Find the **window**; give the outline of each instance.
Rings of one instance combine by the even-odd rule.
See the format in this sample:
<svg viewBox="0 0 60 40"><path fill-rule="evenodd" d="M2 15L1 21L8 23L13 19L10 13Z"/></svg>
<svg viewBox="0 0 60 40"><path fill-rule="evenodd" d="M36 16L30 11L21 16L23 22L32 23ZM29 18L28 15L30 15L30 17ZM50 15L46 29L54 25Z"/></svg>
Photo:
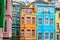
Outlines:
<svg viewBox="0 0 60 40"><path fill-rule="evenodd" d="M21 18L21 23L24 24L24 17Z"/></svg>
<svg viewBox="0 0 60 40"><path fill-rule="evenodd" d="M25 12L29 14L31 14L33 11L33 9L27 8L29 9L25 9Z"/></svg>
<svg viewBox="0 0 60 40"><path fill-rule="evenodd" d="M60 35L57 35L57 40L60 40Z"/></svg>
<svg viewBox="0 0 60 40"><path fill-rule="evenodd" d="M56 8L57 11L60 11L60 8Z"/></svg>
<svg viewBox="0 0 60 40"><path fill-rule="evenodd" d="M39 7L38 10L38 12L42 12L42 7Z"/></svg>
<svg viewBox="0 0 60 40"><path fill-rule="evenodd" d="M48 18L45 18L45 24L48 24Z"/></svg>
<svg viewBox="0 0 60 40"><path fill-rule="evenodd" d="M24 36L24 30L22 28L21 32L21 36Z"/></svg>
<svg viewBox="0 0 60 40"><path fill-rule="evenodd" d="M54 22L52 18L50 20L50 24L53 25L53 21Z"/></svg>
<svg viewBox="0 0 60 40"><path fill-rule="evenodd" d="M4 32L8 31L7 30L7 21L5 19L5 23Z"/></svg>
<svg viewBox="0 0 60 40"><path fill-rule="evenodd" d="M44 8L44 14L47 14L48 12L48 8Z"/></svg>
<svg viewBox="0 0 60 40"><path fill-rule="evenodd" d="M42 18L38 18L38 24L42 24Z"/></svg>
<svg viewBox="0 0 60 40"><path fill-rule="evenodd" d="M18 22L19 21L19 17L17 17Z"/></svg>
<svg viewBox="0 0 60 40"><path fill-rule="evenodd" d="M12 28L12 35L13 37L16 36L15 33L16 35L15 28Z"/></svg>
<svg viewBox="0 0 60 40"><path fill-rule="evenodd" d="M19 17L17 17L16 23L20 23Z"/></svg>
<svg viewBox="0 0 60 40"><path fill-rule="evenodd" d="M59 19L60 17L60 12L59 14Z"/></svg>
<svg viewBox="0 0 60 40"><path fill-rule="evenodd" d="M27 36L30 36L30 30L28 28L27 32Z"/></svg>
<svg viewBox="0 0 60 40"><path fill-rule="evenodd" d="M17 12L21 11L20 10L20 7L17 7Z"/></svg>
<svg viewBox="0 0 60 40"><path fill-rule="evenodd" d="M50 35L50 39L53 40L54 36L52 32Z"/></svg>
<svg viewBox="0 0 60 40"><path fill-rule="evenodd" d="M30 22L30 17L27 17L27 24L30 24L31 20Z"/></svg>
<svg viewBox="0 0 60 40"><path fill-rule="evenodd" d="M17 12L16 11L15 6L13 6L13 12ZM14 13L14 14L15 14L16 13Z"/></svg>
<svg viewBox="0 0 60 40"><path fill-rule="evenodd" d="M13 18L13 23L16 23L16 17L14 15L13 17L12 20Z"/></svg>
<svg viewBox="0 0 60 40"><path fill-rule="evenodd" d="M57 23L57 29L59 29L59 23Z"/></svg>
<svg viewBox="0 0 60 40"><path fill-rule="evenodd" d="M35 36L35 30L32 30L32 36Z"/></svg>
<svg viewBox="0 0 60 40"><path fill-rule="evenodd" d="M19 32L20 28L18 28L20 27L16 28L16 36L20 36Z"/></svg>
<svg viewBox="0 0 60 40"><path fill-rule="evenodd" d="M38 40L42 40L42 33L38 33Z"/></svg>
<svg viewBox="0 0 60 40"><path fill-rule="evenodd" d="M35 24L35 17L32 17L32 24Z"/></svg>
<svg viewBox="0 0 60 40"><path fill-rule="evenodd" d="M50 38L47 37L49 37L47 32L46 34L45 32L45 39L49 40L48 39Z"/></svg>
<svg viewBox="0 0 60 40"><path fill-rule="evenodd" d="M54 8L50 8L50 12L54 12Z"/></svg>

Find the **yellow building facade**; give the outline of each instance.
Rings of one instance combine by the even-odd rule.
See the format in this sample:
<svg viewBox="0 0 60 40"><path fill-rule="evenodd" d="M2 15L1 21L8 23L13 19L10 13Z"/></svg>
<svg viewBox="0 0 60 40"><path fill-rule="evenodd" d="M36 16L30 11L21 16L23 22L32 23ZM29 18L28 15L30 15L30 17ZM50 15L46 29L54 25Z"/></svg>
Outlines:
<svg viewBox="0 0 60 40"><path fill-rule="evenodd" d="M22 8L22 10L20 14L20 40L36 40L36 12L34 11L34 7L33 9L30 5L28 8Z"/></svg>
<svg viewBox="0 0 60 40"><path fill-rule="evenodd" d="M59 8L57 8L58 10L56 12L56 39L59 40L60 40L60 12Z"/></svg>

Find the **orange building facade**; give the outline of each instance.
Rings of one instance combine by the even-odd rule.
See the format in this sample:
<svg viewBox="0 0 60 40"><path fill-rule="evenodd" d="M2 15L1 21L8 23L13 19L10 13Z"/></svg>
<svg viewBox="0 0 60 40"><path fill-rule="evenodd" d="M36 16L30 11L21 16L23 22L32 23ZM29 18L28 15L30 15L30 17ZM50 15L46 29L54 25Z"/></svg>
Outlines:
<svg viewBox="0 0 60 40"><path fill-rule="evenodd" d="M22 10L20 16L20 40L36 40L36 11L35 13L34 8L30 7L28 8L22 8Z"/></svg>

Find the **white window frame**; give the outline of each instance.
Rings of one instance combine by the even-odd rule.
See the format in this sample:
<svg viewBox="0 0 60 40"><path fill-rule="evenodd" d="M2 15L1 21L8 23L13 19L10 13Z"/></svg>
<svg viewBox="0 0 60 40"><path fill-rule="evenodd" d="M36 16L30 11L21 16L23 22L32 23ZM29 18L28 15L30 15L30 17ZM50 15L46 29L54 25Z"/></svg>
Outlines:
<svg viewBox="0 0 60 40"><path fill-rule="evenodd" d="M45 7L44 10L44 14L49 14L48 13L48 7ZM47 13L45 13L45 12L46 12Z"/></svg>
<svg viewBox="0 0 60 40"><path fill-rule="evenodd" d="M44 18L44 23L45 25L49 25L49 18L47 17ZM48 24L45 23L45 19L48 18Z"/></svg>
<svg viewBox="0 0 60 40"><path fill-rule="evenodd" d="M43 12L42 7L38 7L38 12L42 12L42 10Z"/></svg>
<svg viewBox="0 0 60 40"><path fill-rule="evenodd" d="M41 18L40 22L41 21L42 23L42 18L40 16L38 19L38 25L43 25L41 24L43 23L39 24L39 18Z"/></svg>
<svg viewBox="0 0 60 40"><path fill-rule="evenodd" d="M41 35L41 39L37 38L40 40L42 40L42 32L40 32L37 34L39 35L39 33L41 33L40 37ZM39 37L39 36L38 36L38 37Z"/></svg>
<svg viewBox="0 0 60 40"><path fill-rule="evenodd" d="M50 13L53 12L54 12L54 8L50 8ZM52 10L52 11L51 12L51 10Z"/></svg>
<svg viewBox="0 0 60 40"><path fill-rule="evenodd" d="M49 40L49 33L47 32L46 31L44 36L45 40ZM48 39L46 39L46 33L48 33Z"/></svg>
<svg viewBox="0 0 60 40"><path fill-rule="evenodd" d="M50 25L54 25L54 19L52 18L50 18ZM53 24L51 24L51 19L53 19Z"/></svg>
<svg viewBox="0 0 60 40"><path fill-rule="evenodd" d="M53 39L51 39L51 37L49 38L52 40L54 40L54 33L52 32L51 31L50 36L51 36L51 33L53 33Z"/></svg>

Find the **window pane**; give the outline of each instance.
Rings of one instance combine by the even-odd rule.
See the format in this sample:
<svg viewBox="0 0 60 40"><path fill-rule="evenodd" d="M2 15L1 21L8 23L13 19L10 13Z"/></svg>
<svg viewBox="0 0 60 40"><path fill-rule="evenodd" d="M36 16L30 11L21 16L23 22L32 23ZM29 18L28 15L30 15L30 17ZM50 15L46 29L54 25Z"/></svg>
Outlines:
<svg viewBox="0 0 60 40"><path fill-rule="evenodd" d="M24 30L21 30L20 34L21 32L21 36L24 36Z"/></svg>
<svg viewBox="0 0 60 40"><path fill-rule="evenodd" d="M45 33L45 39L48 39L49 36L48 33Z"/></svg>
<svg viewBox="0 0 60 40"><path fill-rule="evenodd" d="M32 20L32 24L35 24L35 17L33 17Z"/></svg>
<svg viewBox="0 0 60 40"><path fill-rule="evenodd" d="M57 35L57 40L59 40L59 35Z"/></svg>
<svg viewBox="0 0 60 40"><path fill-rule="evenodd" d="M39 7L38 10L38 12L42 12L42 7Z"/></svg>
<svg viewBox="0 0 60 40"><path fill-rule="evenodd" d="M45 18L45 24L48 24L48 18Z"/></svg>
<svg viewBox="0 0 60 40"><path fill-rule="evenodd" d="M59 23L57 23L57 29L59 29Z"/></svg>
<svg viewBox="0 0 60 40"><path fill-rule="evenodd" d="M42 33L38 33L38 40L42 40Z"/></svg>
<svg viewBox="0 0 60 40"><path fill-rule="evenodd" d="M19 32L21 31L19 31L20 29L21 28L16 28L16 36L20 37L18 36L20 36Z"/></svg>
<svg viewBox="0 0 60 40"><path fill-rule="evenodd" d="M52 18L50 20L50 24L53 25L53 21L54 22Z"/></svg>
<svg viewBox="0 0 60 40"><path fill-rule="evenodd" d="M15 28L12 28L12 36L16 36L15 35L16 31L15 33Z"/></svg>
<svg viewBox="0 0 60 40"><path fill-rule="evenodd" d="M30 30L28 28L27 32L27 36L30 36Z"/></svg>
<svg viewBox="0 0 60 40"><path fill-rule="evenodd" d="M54 12L54 8L50 8L50 12Z"/></svg>
<svg viewBox="0 0 60 40"><path fill-rule="evenodd" d="M54 36L52 32L50 35L50 39L53 39Z"/></svg>
<svg viewBox="0 0 60 40"><path fill-rule="evenodd" d="M13 12L17 11L16 10L14 6L13 7Z"/></svg>
<svg viewBox="0 0 60 40"><path fill-rule="evenodd" d="M27 23L30 24L31 20L30 22L30 17L27 17Z"/></svg>
<svg viewBox="0 0 60 40"><path fill-rule="evenodd" d="M47 14L48 12L48 8L44 8L44 14Z"/></svg>
<svg viewBox="0 0 60 40"><path fill-rule="evenodd" d="M32 30L32 36L35 36L35 30Z"/></svg>
<svg viewBox="0 0 60 40"><path fill-rule="evenodd" d="M24 24L24 17L21 18L21 23Z"/></svg>
<svg viewBox="0 0 60 40"><path fill-rule="evenodd" d="M60 12L59 14L59 19L60 17Z"/></svg>
<svg viewBox="0 0 60 40"><path fill-rule="evenodd" d="M42 24L42 18L38 18L38 24Z"/></svg>
<svg viewBox="0 0 60 40"><path fill-rule="evenodd" d="M20 7L17 7L17 12L21 11L20 10Z"/></svg>

